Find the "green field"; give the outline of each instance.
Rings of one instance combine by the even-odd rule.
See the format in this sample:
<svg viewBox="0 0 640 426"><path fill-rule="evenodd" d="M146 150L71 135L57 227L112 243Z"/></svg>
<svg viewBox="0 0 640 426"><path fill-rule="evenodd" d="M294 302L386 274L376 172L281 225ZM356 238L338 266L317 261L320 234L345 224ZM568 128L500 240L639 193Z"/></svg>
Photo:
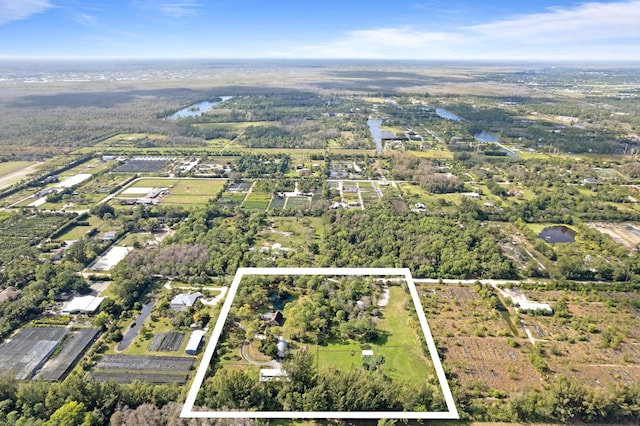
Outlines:
<svg viewBox="0 0 640 426"><path fill-rule="evenodd" d="M370 345L375 355L383 355L386 361L382 367L383 373L391 378L416 383L424 383L434 372L428 359L423 355L420 342L412 329L408 326L409 312L404 309L405 297L407 297L401 287L391 285L389 304L383 309L383 316L376 327L384 334L378 340ZM325 346L317 346L317 361L319 369L330 367L341 369L350 369L362 366L361 346L355 342L345 344L331 343Z"/></svg>
<svg viewBox="0 0 640 426"><path fill-rule="evenodd" d="M168 195L161 198L161 204L178 205L188 204L191 205L199 205L206 204L211 198L215 198L223 189L227 181L224 179L192 179L147 178L138 180L129 186L129 188L169 188ZM137 197L145 194L119 194L125 196L130 196Z"/></svg>
<svg viewBox="0 0 640 426"><path fill-rule="evenodd" d="M269 206L273 194L267 193L256 192L252 192L248 194L248 195L242 205L242 209L259 210L266 210Z"/></svg>
<svg viewBox="0 0 640 426"><path fill-rule="evenodd" d="M0 177L1 177L19 170L21 170L34 164L37 162L29 161L10 161L8 162L0 162Z"/></svg>

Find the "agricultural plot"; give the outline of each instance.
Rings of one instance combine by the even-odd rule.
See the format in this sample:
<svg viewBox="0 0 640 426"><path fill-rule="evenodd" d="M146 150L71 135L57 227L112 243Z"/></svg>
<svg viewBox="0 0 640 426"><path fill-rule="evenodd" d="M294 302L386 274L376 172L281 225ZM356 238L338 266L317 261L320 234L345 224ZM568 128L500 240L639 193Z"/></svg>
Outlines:
<svg viewBox="0 0 640 426"><path fill-rule="evenodd" d="M161 332L156 335L152 341L149 347L148 351L173 352L177 352L180 348L185 336L183 333L177 332Z"/></svg>
<svg viewBox="0 0 640 426"><path fill-rule="evenodd" d="M247 194L243 192L236 192L232 193L228 192L224 192L218 199L216 202L219 205L224 206L228 206L232 207L239 206L243 203L245 199Z"/></svg>
<svg viewBox="0 0 640 426"><path fill-rule="evenodd" d="M227 181L223 179L184 179L176 182L169 190L169 194L162 199L162 204L181 205L199 205L206 204L209 200L218 196L223 189Z"/></svg>
<svg viewBox="0 0 640 426"><path fill-rule="evenodd" d="M113 170L116 173L156 173L163 169L168 164L172 161L171 159L162 157L149 157L147 158L135 158L120 166Z"/></svg>
<svg viewBox="0 0 640 426"><path fill-rule="evenodd" d="M268 208L272 198L272 194L268 193L256 192L252 192L248 194L241 207L244 209L253 210L260 210L264 211Z"/></svg>
<svg viewBox="0 0 640 426"><path fill-rule="evenodd" d="M100 330L89 328L75 330L70 332L62 342L62 349L53 355L40 371L35 378L47 381L60 381L68 372L87 348L94 340Z"/></svg>
<svg viewBox="0 0 640 426"><path fill-rule="evenodd" d="M146 382L159 384L166 383L174 383L180 385L187 383L189 373L193 367L195 359L187 357L163 356L144 356L122 355L103 355L93 371L90 374L88 380L105 381L111 380L121 383L130 383L136 380Z"/></svg>
<svg viewBox="0 0 640 426"><path fill-rule="evenodd" d="M245 181L241 182L237 182L231 183L227 186L226 192L244 192L244 193L248 192L251 188L253 184L253 182L249 181Z"/></svg>
<svg viewBox="0 0 640 426"><path fill-rule="evenodd" d="M439 330L439 334L447 337L439 341L444 351L446 362L454 374L462 381L478 381L484 383L489 388L506 391L523 390L539 383L541 377L530 362L525 349L529 344L519 323L508 313L503 314L482 298L474 286L457 286L449 284L445 286L431 285L421 285L419 289L422 302L432 328Z"/></svg>
<svg viewBox="0 0 640 426"><path fill-rule="evenodd" d="M280 210L284 208L285 204L287 201L287 197L282 195L274 195L269 206L269 210Z"/></svg>
<svg viewBox="0 0 640 426"><path fill-rule="evenodd" d="M527 291L527 297L536 300L543 300L555 307L563 299L567 307L553 316L536 316L520 315L522 320L528 327L534 339L540 342L545 351L545 358L551 370L558 373L575 376L585 383L603 386L609 383L636 381L640 380L640 351L638 347L640 340L640 331L637 326L640 316L640 294L629 292L599 292L594 296L589 297L579 292Z"/></svg>
<svg viewBox="0 0 640 426"><path fill-rule="evenodd" d="M54 214L42 213L38 214L24 213L8 213L4 214L0 214L0 265L6 260L12 258L15 249L22 247L36 244L41 240L55 233L55 231L71 220L75 216L60 214Z"/></svg>
<svg viewBox="0 0 640 426"><path fill-rule="evenodd" d="M311 202L311 197L292 196L287 198L285 206L286 209L296 210L300 210L309 209Z"/></svg>
<svg viewBox="0 0 640 426"><path fill-rule="evenodd" d="M20 380L24 380L33 377L34 373L49 359L56 349L61 343L67 332L67 328L51 327L34 327L21 329L11 340L5 342L0 348L0 365L4 374L8 374Z"/></svg>

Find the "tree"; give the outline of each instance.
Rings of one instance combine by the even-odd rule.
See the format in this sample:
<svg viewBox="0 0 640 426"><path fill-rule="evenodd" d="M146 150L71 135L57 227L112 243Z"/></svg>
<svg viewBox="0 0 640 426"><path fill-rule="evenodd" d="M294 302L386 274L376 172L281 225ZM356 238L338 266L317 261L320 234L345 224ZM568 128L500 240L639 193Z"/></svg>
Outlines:
<svg viewBox="0 0 640 426"><path fill-rule="evenodd" d="M59 408L51 415L50 419L43 424L45 426L90 426L92 423L91 418L91 414L86 412L85 405L81 402L73 401L73 400L66 403Z"/></svg>

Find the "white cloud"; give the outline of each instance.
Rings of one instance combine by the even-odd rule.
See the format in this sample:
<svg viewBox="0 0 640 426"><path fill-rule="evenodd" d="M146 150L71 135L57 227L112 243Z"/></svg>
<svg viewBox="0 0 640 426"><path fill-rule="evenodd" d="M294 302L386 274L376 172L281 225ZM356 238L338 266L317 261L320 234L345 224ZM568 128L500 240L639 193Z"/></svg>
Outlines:
<svg viewBox="0 0 640 426"><path fill-rule="evenodd" d="M198 14L204 5L197 0L180 0L176 1L154 0L134 0L133 5L139 9L146 11L158 12L163 15L173 18L180 18L188 16L193 16Z"/></svg>
<svg viewBox="0 0 640 426"><path fill-rule="evenodd" d="M54 6L47 0L0 0L0 25L19 20L25 19L35 14L44 12Z"/></svg>
<svg viewBox="0 0 640 426"><path fill-rule="evenodd" d="M586 3L570 8L553 8L541 13L515 16L507 19L475 25L455 28L449 31L434 31L413 27L387 28L353 31L336 40L323 44L295 47L279 55L311 57L358 58L439 59L563 59L640 60L640 0L611 3Z"/></svg>
<svg viewBox="0 0 640 426"><path fill-rule="evenodd" d="M195 1L185 0L186 1L172 2L164 2L160 4L160 9L163 14L173 17L180 18L180 17L196 15L202 6L201 4Z"/></svg>

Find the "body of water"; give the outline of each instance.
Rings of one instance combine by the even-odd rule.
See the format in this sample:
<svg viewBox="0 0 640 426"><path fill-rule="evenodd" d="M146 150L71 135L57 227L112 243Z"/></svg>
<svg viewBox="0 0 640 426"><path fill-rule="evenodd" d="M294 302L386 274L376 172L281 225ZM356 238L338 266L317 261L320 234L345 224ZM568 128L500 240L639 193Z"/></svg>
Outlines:
<svg viewBox="0 0 640 426"><path fill-rule="evenodd" d="M435 111L438 116L445 119L455 121L462 121L462 118L451 112L445 109L437 108Z"/></svg>
<svg viewBox="0 0 640 426"><path fill-rule="evenodd" d="M382 144L383 132L380 127L382 123L382 119L369 119L367 122L370 132L375 143L378 154L382 155Z"/></svg>
<svg viewBox="0 0 640 426"><path fill-rule="evenodd" d="M488 132L484 129L483 131L473 136L475 137L473 138L480 142L487 143L496 143L500 141L500 137Z"/></svg>
<svg viewBox="0 0 640 426"><path fill-rule="evenodd" d="M205 112L214 107L232 98L232 96L221 96L219 101L212 102L206 101L191 105L178 111L175 113L167 117L169 119L176 119L180 118L201 116Z"/></svg>
<svg viewBox="0 0 640 426"><path fill-rule="evenodd" d="M568 227L561 225L556 226L552 226L544 228L538 237L544 239L545 241L553 244L558 243L574 243L575 241L576 232L572 229Z"/></svg>

